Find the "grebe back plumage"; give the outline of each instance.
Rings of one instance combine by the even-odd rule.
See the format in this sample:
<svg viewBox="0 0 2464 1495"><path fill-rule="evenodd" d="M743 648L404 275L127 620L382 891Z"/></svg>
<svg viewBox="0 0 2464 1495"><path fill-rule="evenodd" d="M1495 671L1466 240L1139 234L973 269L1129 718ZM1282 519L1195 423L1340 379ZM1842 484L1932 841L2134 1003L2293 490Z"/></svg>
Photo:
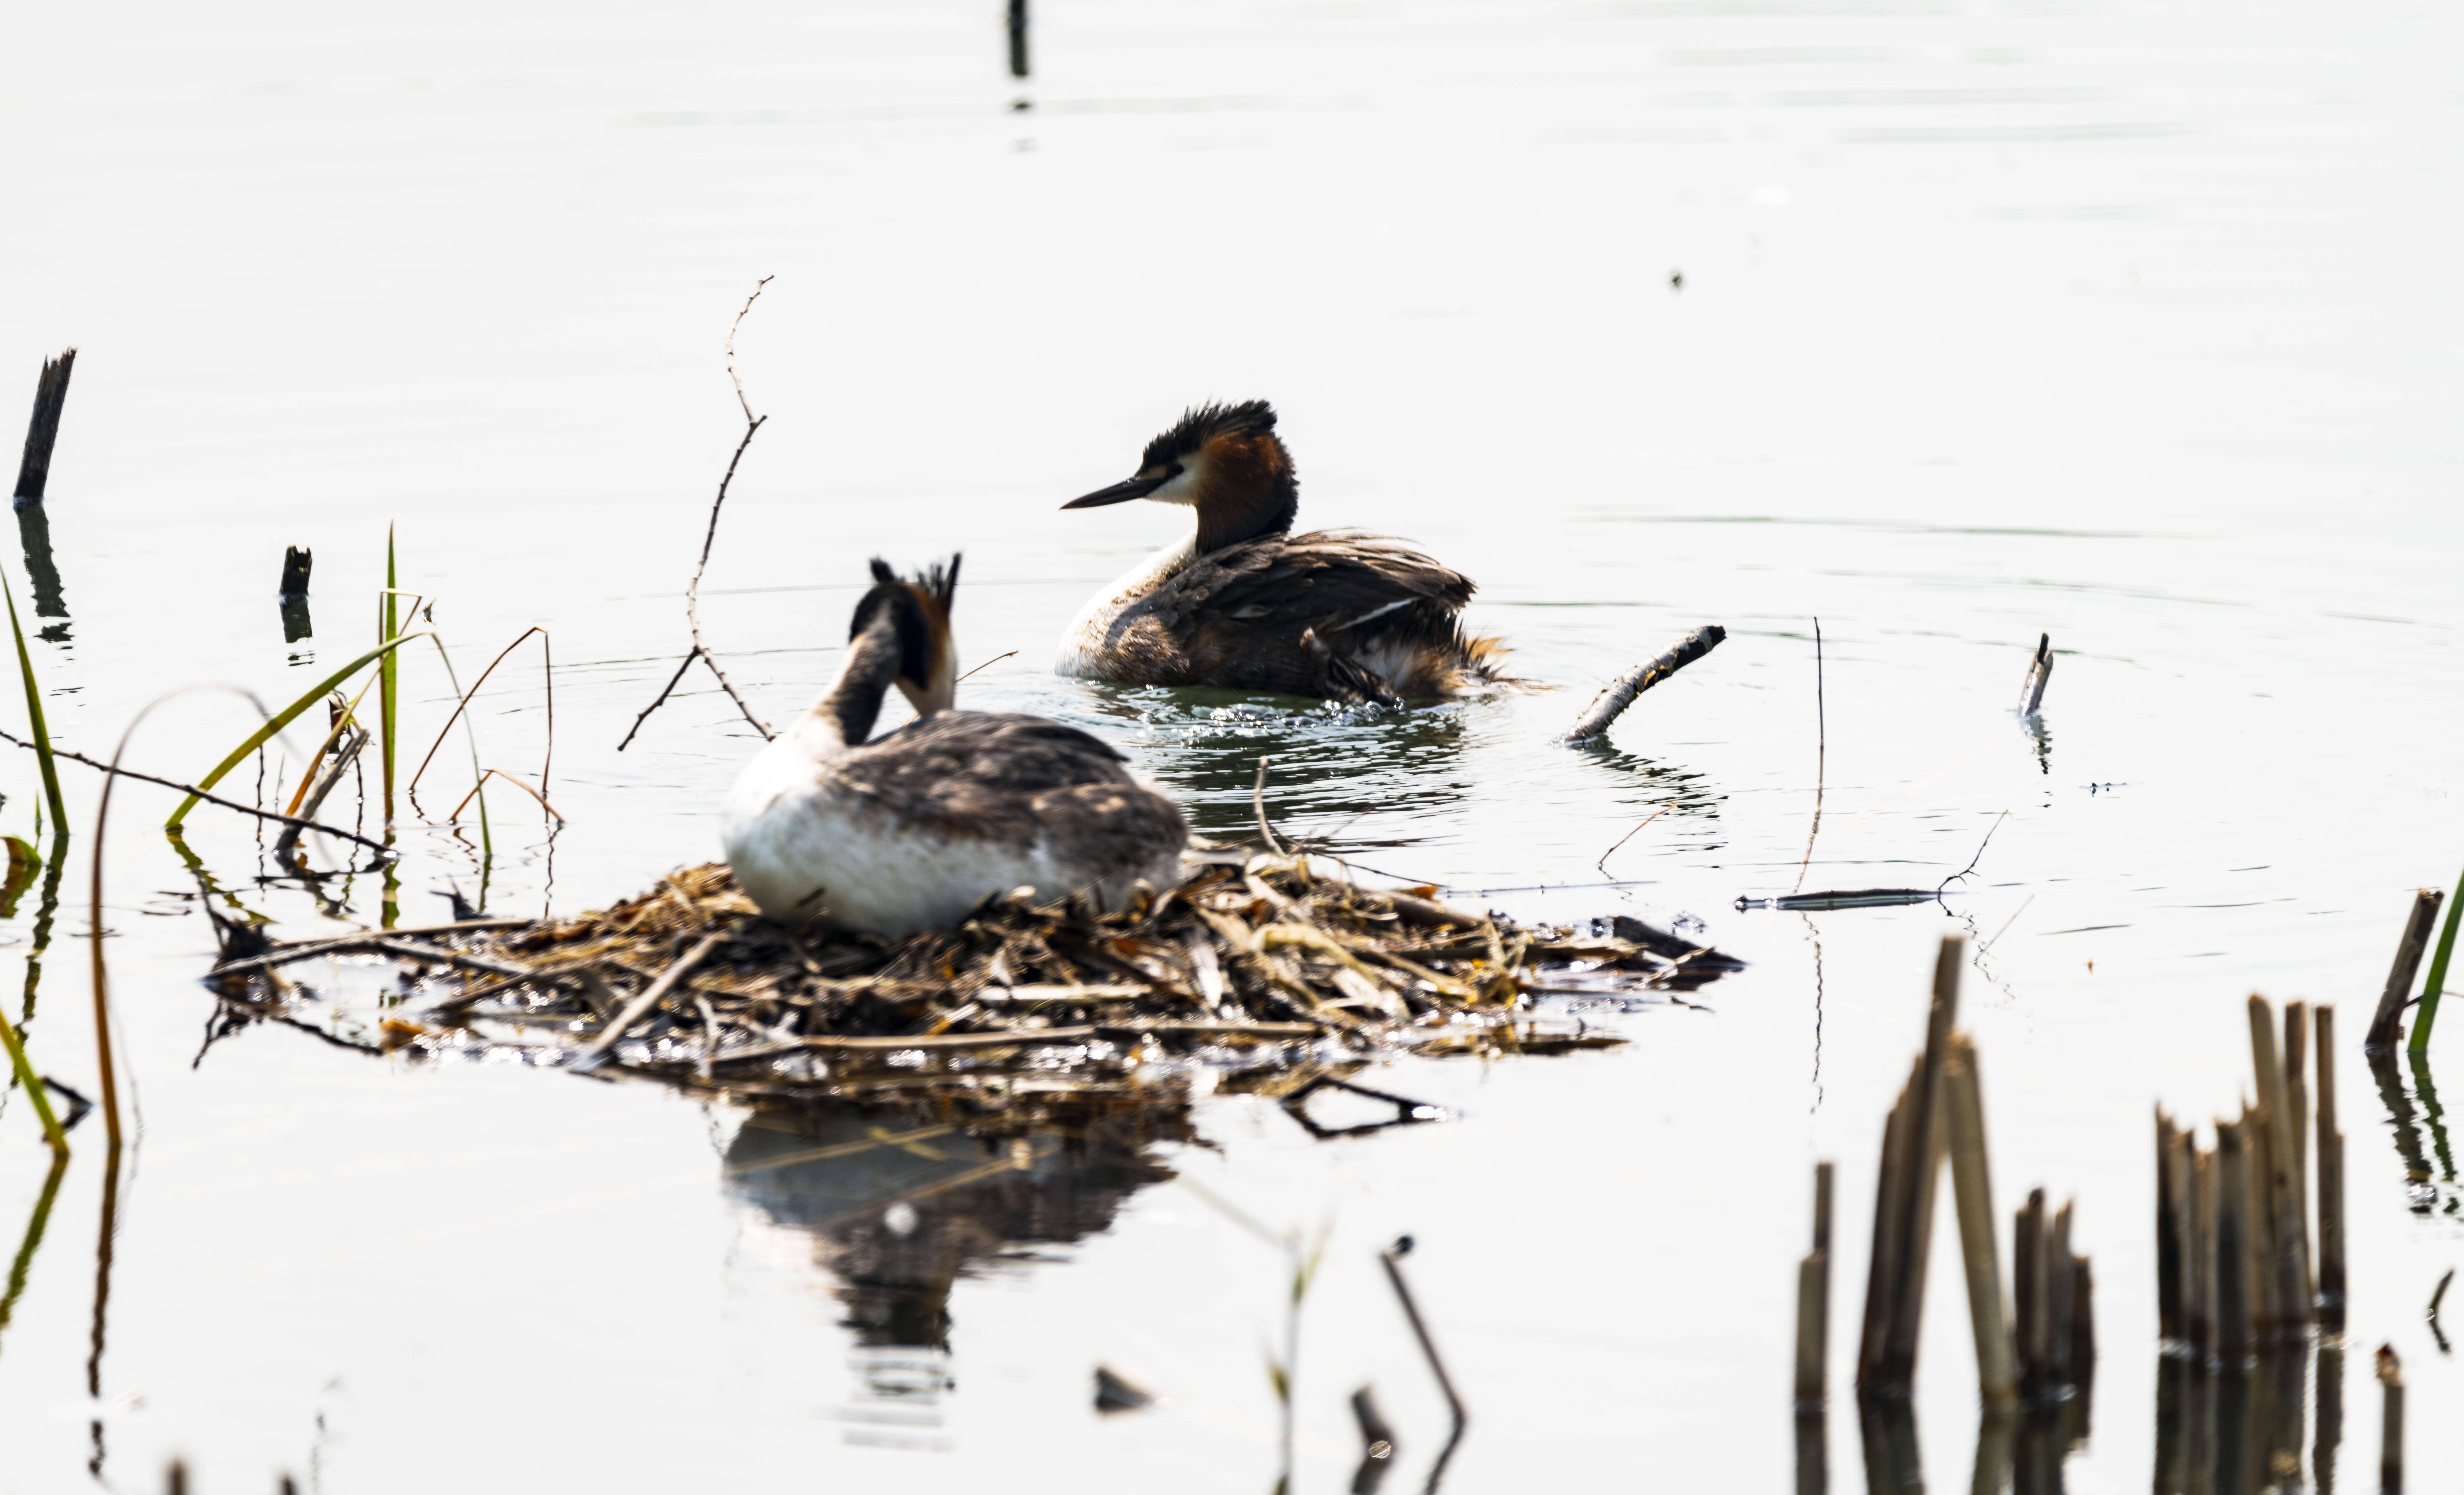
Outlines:
<svg viewBox="0 0 2464 1495"><path fill-rule="evenodd" d="M988 896L1028 885L1041 902L1089 890L1106 907L1116 906L1139 879L1162 888L1176 882L1187 827L1177 805L1134 781L1121 755L1084 732L1031 715L954 711L956 653L948 624L958 566L956 557L911 581L901 580L881 561L872 561L875 583L854 610L847 661L831 689L747 764L726 802L721 837L739 886L772 920L893 934L954 923ZM914 721L869 741L883 698L893 684L920 714Z"/></svg>
<svg viewBox="0 0 2464 1495"><path fill-rule="evenodd" d="M1388 538L1343 530L1289 534L1297 513L1297 479L1268 403L1195 407L1148 445L1133 477L1063 505L1075 510L1142 498L1191 507L1197 518L1193 535L1096 594L1066 633L1055 670L1062 674L1136 684L1221 686L1351 701L1441 697L1502 679L1498 640L1467 634L1459 615L1476 589L1467 578Z"/></svg>

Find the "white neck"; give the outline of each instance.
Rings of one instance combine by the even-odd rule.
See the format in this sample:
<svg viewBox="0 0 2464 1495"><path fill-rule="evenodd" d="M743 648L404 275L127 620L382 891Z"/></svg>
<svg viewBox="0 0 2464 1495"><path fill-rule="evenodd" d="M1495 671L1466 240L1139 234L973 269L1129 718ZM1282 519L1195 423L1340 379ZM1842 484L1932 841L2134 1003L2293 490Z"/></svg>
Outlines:
<svg viewBox="0 0 2464 1495"><path fill-rule="evenodd" d="M1157 552L1112 583L1097 591L1066 630L1055 668L1056 674L1103 679L1109 674L1101 666L1114 622L1192 562L1196 556L1195 529L1188 537Z"/></svg>

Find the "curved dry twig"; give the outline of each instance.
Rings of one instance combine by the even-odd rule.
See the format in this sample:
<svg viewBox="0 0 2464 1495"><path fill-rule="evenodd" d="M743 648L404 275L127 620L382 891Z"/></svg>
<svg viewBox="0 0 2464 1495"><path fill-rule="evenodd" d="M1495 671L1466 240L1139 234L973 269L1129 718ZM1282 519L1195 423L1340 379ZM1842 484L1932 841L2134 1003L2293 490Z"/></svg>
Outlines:
<svg viewBox="0 0 2464 1495"><path fill-rule="evenodd" d="M542 791L547 784L553 747L553 709L552 658L548 631L543 626L532 626L503 649L482 672L469 692L461 695L452 714L409 780L406 792L414 791L421 777L453 724L462 717L472 700L493 671L511 652L535 633L541 637L547 675L546 693L550 757L543 758L541 780Z"/></svg>
<svg viewBox="0 0 2464 1495"><path fill-rule="evenodd" d="M545 811L561 824L570 823L547 802L541 793L514 776L499 769L488 768L479 777L480 783L490 777L501 779L529 794ZM448 816L445 824L451 824L479 792L479 783L475 782L473 787Z"/></svg>
<svg viewBox="0 0 2464 1495"><path fill-rule="evenodd" d="M1017 655L1021 650L1013 649L986 660L957 677L953 684L961 683L975 673L1000 661Z"/></svg>

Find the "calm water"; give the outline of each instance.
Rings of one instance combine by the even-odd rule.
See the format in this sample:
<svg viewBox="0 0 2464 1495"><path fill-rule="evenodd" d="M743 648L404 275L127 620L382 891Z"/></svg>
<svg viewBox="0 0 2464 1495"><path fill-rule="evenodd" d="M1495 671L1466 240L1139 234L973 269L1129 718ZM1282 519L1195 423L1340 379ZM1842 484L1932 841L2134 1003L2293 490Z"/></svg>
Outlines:
<svg viewBox="0 0 2464 1495"><path fill-rule="evenodd" d="M997 7L714 8L437 5L373 21L300 5L28 14L0 60L0 385L81 348L53 478L39 669L59 740L102 755L146 700L201 680L288 697L365 646L388 522L466 679L526 626L555 635L557 837L500 793L487 868L465 834L406 825L405 917L442 917L449 883L506 912L592 907L714 851L713 804L755 739L701 683L613 752L685 645L680 594L715 477L741 429L718 344L751 283L777 275L738 341L760 432L738 478L705 597L711 638L774 717L827 675L866 557L968 553L958 627L973 705L1051 713L1118 741L1210 831L1239 834L1260 754L1276 820L1372 866L1528 915L1693 915L1751 968L1699 998L1622 1018L1628 1047L1550 1061L1408 1063L1373 1080L1460 1110L1455 1124L1319 1143L1265 1102L1210 1100L1180 1135L1117 1138L923 1197L902 1237L877 1204L978 1166L963 1148L753 1168L815 1143L662 1091L502 1066L377 1062L270 1023L205 1043L211 938L146 787L121 791L106 857L106 943L142 1137L121 1201L92 1392L100 1134L90 1119L0 1346L0 1490L150 1489L176 1452L208 1490L492 1488L1269 1488L1283 1260L1192 1188L1330 1244L1302 1325L1298 1489L1342 1489L1357 1449L1344 1398L1374 1379L1417 1489L1444 1417L1372 1253L1397 1233L1476 1419L1447 1489L1785 1487L1791 1299L1815 1158L1841 1168L1840 1320L1854 1318L1881 1116L1916 1045L1936 939L1967 933L1999 1190L2077 1196L2105 1354L2073 1490L2144 1488L2155 1435L2149 1106L2205 1118L2246 1087L2246 994L2334 1001L2357 1037L2415 886L2452 879L2464 840L2457 651L2464 348L2454 17L2426 5L1043 3L1031 86L1004 77ZM1400 532L1468 571L1538 691L1377 719L1223 720L1206 700L1056 681L1049 652L1083 595L1176 533L1161 509L1059 515L1192 400L1276 400L1314 521ZM2464 1261L2451 1155L2409 1191L2389 1118L2352 1045L2337 1056L2350 1144L2354 1342L2406 1356L2419 1469L2464 1457L2457 1373L2422 1322L2438 1273ZM82 887L96 775L69 765L76 868L29 1030L41 1067L91 1088ZM1936 1273L1917 1416L1936 1484L1968 1474L1974 1385L1955 1274ZM1947 906L1788 915L1733 907L1795 884L1815 804L1816 617L1823 636L1827 795L1805 887L1934 884L1992 845ZM1551 745L1603 676L1708 621L1731 637L1586 752ZM239 701L198 693L149 717L128 761L193 777L248 729ZM254 827L205 810L190 840L217 880L297 936L321 918L297 888L262 888ZM483 758L529 777L543 748L538 657L525 649L482 696ZM0 1113L0 1245L33 1207L45 1160L22 1096ZM271 592L284 543L316 549L315 637L287 645ZM2376 1457L2375 1389L2353 1373L2343 1480L2361 1487ZM2039 736L2011 707L2038 631L2060 651ZM1111 1421L1089 1406L1099 1361L1170 1398ZM451 696L432 655L406 665L423 750ZM36 780L15 756L0 824L30 834ZM469 774L449 747L420 799L441 816ZM1835 1488L1861 1483L1841 1416Z"/></svg>

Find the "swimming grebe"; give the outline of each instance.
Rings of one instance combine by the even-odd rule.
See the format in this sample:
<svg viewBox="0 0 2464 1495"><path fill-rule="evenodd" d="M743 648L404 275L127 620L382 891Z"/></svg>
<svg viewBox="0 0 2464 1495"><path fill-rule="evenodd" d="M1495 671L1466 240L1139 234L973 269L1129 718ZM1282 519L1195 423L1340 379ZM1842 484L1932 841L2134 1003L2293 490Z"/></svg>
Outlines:
<svg viewBox="0 0 2464 1495"><path fill-rule="evenodd" d="M1354 702L1441 696L1502 679L1495 666L1505 650L1495 639L1466 634L1459 613L1475 590L1471 581L1384 537L1322 531L1291 536L1298 493L1290 455L1274 431L1276 414L1265 401L1196 407L1148 445L1134 476L1062 506L1086 509L1141 498L1193 508L1195 534L1096 594L1066 633L1055 669L1060 674L1137 684L1221 686Z"/></svg>
<svg viewBox="0 0 2464 1495"><path fill-rule="evenodd" d="M1134 781L1119 753L1083 732L1036 716L953 711L956 654L948 624L959 557L908 581L872 561L873 585L854 610L846 663L830 690L747 764L725 803L722 835L727 858L742 890L774 921L891 934L955 923L988 896L1029 885L1043 903L1088 890L1107 908L1117 906L1140 878L1161 889L1175 884L1187 827L1176 804ZM916 720L868 742L886 693L893 684L919 713Z"/></svg>

